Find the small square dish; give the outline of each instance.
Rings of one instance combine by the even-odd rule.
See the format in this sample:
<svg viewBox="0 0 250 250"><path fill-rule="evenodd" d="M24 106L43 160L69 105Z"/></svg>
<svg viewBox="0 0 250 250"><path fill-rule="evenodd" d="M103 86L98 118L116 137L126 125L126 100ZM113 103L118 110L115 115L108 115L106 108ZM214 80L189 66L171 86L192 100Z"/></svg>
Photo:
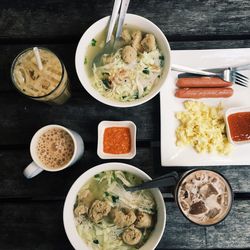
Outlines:
<svg viewBox="0 0 250 250"><path fill-rule="evenodd" d="M225 113L226 128L228 140L233 144L239 145L240 144L250 143L250 106L243 106L245 107L240 106L242 107L237 107L229 108Z"/></svg>
<svg viewBox="0 0 250 250"><path fill-rule="evenodd" d="M98 156L102 159L132 159L136 154L136 125L131 121L101 121L98 126L98 141L97 152Z"/></svg>

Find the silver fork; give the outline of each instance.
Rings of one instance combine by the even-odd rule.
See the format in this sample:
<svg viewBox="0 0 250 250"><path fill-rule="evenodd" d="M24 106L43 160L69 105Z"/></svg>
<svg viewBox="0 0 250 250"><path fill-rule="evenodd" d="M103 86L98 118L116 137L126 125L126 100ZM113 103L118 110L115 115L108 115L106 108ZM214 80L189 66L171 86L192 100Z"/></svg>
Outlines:
<svg viewBox="0 0 250 250"><path fill-rule="evenodd" d="M171 69L177 71L185 72L190 73L194 75L202 75L207 76L218 77L224 80L225 81L230 82L246 87L248 87L249 79L248 77L240 73L233 68L227 68L220 72L215 73L202 70L199 70L184 66L178 65L173 64L172 66L171 64Z"/></svg>

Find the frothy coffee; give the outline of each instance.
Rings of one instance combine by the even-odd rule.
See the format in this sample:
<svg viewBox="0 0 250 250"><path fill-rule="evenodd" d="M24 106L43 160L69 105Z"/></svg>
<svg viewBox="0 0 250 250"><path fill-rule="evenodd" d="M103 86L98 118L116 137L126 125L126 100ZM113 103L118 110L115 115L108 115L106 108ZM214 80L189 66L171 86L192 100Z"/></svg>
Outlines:
<svg viewBox="0 0 250 250"><path fill-rule="evenodd" d="M223 219L224 219L230 210L232 199L232 195L231 190L226 180L220 175L215 172L207 170L197 170L187 175L182 181L179 187L178 192L178 202L183 213L192 221L198 224L205 225L209 225L217 223Z"/></svg>
<svg viewBox="0 0 250 250"><path fill-rule="evenodd" d="M40 161L48 168L53 168L51 169L60 168L66 165L71 159L73 155L74 151L74 143L71 137L65 130L58 128L48 129L44 134L42 134L38 140L37 147L37 155Z"/></svg>

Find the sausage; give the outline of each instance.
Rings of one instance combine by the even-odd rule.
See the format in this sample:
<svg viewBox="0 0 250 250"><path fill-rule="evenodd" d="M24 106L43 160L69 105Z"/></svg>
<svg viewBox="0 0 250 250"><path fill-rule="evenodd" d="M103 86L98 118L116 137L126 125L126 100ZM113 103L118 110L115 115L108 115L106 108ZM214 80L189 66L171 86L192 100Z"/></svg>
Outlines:
<svg viewBox="0 0 250 250"><path fill-rule="evenodd" d="M229 97L233 95L233 89L231 88L179 88L181 89L177 89L175 93L175 96L179 98L191 98L195 99L204 98L225 98Z"/></svg>
<svg viewBox="0 0 250 250"><path fill-rule="evenodd" d="M228 87L232 86L232 84L231 82L223 81L221 78L217 77L182 77L184 78L179 78L176 83L177 86L181 88L200 87Z"/></svg>

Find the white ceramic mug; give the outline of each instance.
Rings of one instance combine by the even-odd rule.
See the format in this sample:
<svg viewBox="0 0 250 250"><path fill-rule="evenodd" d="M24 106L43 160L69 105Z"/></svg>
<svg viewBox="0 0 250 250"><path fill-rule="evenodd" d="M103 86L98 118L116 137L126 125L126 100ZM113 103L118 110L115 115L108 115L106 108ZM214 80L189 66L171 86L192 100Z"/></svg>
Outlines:
<svg viewBox="0 0 250 250"><path fill-rule="evenodd" d="M80 135L74 131L71 130L59 125L47 125L38 130L33 137L31 141L30 147L30 151L33 162L31 163L24 169L23 174L24 174L26 178L33 178L44 170L52 172L54 172L62 170L72 165L83 155L84 149L84 144L82 139ZM71 137L73 141L74 145L74 152L72 157L69 162L65 165L59 168L52 169L45 166L39 159L36 151L38 140L42 134L43 134L50 129L54 129L52 128L57 128L62 129L68 133Z"/></svg>

